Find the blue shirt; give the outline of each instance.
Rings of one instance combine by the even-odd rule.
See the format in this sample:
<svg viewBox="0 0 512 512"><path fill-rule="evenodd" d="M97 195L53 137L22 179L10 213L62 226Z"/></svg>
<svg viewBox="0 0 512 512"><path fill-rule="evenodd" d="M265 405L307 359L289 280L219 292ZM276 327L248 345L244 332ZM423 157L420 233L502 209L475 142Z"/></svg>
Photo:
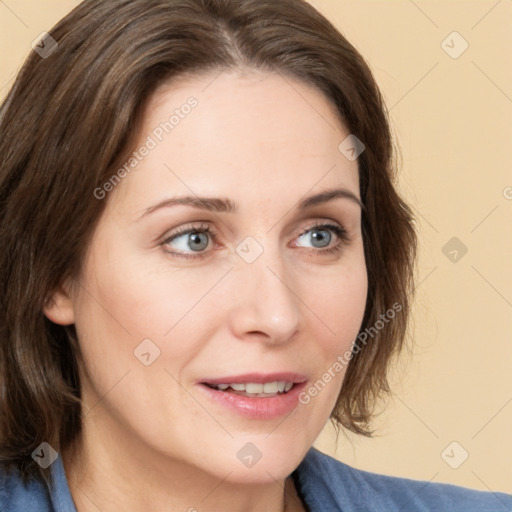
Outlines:
<svg viewBox="0 0 512 512"><path fill-rule="evenodd" d="M293 474L299 493L311 512L512 512L512 496L503 493L478 491L448 484L434 483L382 475L355 469L312 448ZM26 487L18 476L0 473L0 512L76 512L67 482L60 456L52 465L51 469L54 480L51 489L39 481L31 481Z"/></svg>

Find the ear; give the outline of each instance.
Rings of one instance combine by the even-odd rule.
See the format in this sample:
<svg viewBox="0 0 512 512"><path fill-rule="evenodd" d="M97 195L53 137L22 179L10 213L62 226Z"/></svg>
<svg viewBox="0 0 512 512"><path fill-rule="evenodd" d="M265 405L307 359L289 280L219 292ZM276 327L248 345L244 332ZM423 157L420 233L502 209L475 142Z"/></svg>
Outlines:
<svg viewBox="0 0 512 512"><path fill-rule="evenodd" d="M75 322L74 315L73 300L70 291L71 286L68 286L68 282L66 282L51 296L47 300L43 308L43 312L46 317L53 322L60 325L70 325Z"/></svg>

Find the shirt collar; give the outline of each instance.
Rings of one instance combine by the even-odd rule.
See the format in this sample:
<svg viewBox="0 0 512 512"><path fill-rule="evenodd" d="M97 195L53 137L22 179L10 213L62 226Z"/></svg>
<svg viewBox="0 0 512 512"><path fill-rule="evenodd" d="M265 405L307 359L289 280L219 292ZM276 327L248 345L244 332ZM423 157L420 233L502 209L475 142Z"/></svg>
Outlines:
<svg viewBox="0 0 512 512"><path fill-rule="evenodd" d="M67 480L64 467L60 454L51 467L53 482L53 484L50 490L50 498L55 512L77 512L75 505L73 501Z"/></svg>

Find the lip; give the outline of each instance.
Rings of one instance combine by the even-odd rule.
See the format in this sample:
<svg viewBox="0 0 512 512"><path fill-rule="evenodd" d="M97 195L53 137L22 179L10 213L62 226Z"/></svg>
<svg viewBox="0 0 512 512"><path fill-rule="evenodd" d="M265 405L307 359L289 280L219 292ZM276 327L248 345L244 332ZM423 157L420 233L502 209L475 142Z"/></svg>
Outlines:
<svg viewBox="0 0 512 512"><path fill-rule="evenodd" d="M265 420L278 418L290 414L298 406L300 393L306 385L307 380L305 376L294 373L282 373L266 374L252 373L248 374L220 378L206 379L197 383L198 389L206 396L208 400L217 404L221 407L247 418ZM261 383L279 381L293 382L294 386L287 393L273 397L250 397L209 388L206 383L213 385L235 383Z"/></svg>

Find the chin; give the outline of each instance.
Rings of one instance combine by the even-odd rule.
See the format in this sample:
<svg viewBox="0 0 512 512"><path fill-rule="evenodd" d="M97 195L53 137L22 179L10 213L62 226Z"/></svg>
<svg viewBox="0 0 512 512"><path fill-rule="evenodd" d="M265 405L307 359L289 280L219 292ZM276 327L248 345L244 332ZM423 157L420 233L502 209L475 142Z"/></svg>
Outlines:
<svg viewBox="0 0 512 512"><path fill-rule="evenodd" d="M230 475L225 479L233 483L260 484L271 483L277 480L282 480L289 476L301 462L310 446L299 447L292 438L289 443L278 442L270 442L272 435L268 438L252 436L241 439L232 440L232 450L226 450L223 454L221 449L211 455L213 459L210 467L215 466L214 472L218 474L220 478L225 478L228 473Z"/></svg>

